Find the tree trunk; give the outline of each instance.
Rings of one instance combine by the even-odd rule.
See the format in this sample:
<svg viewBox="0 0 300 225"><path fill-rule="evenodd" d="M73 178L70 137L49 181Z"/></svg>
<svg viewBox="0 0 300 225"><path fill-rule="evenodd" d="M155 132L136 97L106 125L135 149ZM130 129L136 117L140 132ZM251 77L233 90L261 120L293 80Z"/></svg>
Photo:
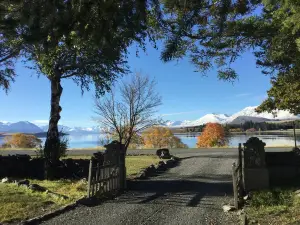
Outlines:
<svg viewBox="0 0 300 225"><path fill-rule="evenodd" d="M60 155L59 151L60 147L60 141L58 127L58 123L60 119L61 106L59 105L60 103L60 99L63 89L61 86L60 82L60 78L52 78L51 80L50 78L51 86L51 108L49 126L47 134L47 138L45 143L44 152L45 157L46 161L45 170L46 179L53 179L57 178L57 168L59 164L59 159Z"/></svg>

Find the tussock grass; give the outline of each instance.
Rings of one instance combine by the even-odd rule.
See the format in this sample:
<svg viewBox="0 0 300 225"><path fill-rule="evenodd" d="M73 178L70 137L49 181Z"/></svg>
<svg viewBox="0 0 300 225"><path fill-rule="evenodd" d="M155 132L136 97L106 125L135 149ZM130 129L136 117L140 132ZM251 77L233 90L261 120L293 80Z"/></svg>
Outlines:
<svg viewBox="0 0 300 225"><path fill-rule="evenodd" d="M34 216L43 214L50 211L58 208L68 203L67 201L62 199L56 198L52 198L45 193L36 193L31 191L24 187L19 187L14 184L2 184L1 182L0 187L0 223L10 222L14 222L34 217Z"/></svg>
<svg viewBox="0 0 300 225"><path fill-rule="evenodd" d="M246 208L246 213L250 220L251 224L270 224L274 225L293 224L300 224L300 198L295 193L296 188L276 188L271 190L257 191L253 192L252 198L250 202L250 206Z"/></svg>

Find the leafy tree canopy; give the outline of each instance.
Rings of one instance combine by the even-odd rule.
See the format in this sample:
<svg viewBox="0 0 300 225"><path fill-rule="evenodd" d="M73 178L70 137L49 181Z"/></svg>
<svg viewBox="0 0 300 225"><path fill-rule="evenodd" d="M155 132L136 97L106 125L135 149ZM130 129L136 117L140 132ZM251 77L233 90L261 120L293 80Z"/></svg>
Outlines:
<svg viewBox="0 0 300 225"><path fill-rule="evenodd" d="M279 71L288 71L299 66L299 60L296 60L299 55L299 23L300 19L299 14L300 10L299 1L291 0L264 1L258 0L240 0L208 1L187 1L181 0L173 1L165 0L165 11L171 15L166 18L166 26L165 30L168 34L169 39L165 42L165 48L162 54L162 60L167 61L189 55L191 60L199 71L204 72L216 65L219 67L219 78L229 80L235 79L237 76L236 72L232 69L231 65L241 54L247 50L252 49L257 59L257 65L264 67L264 73L273 73Z"/></svg>
<svg viewBox="0 0 300 225"><path fill-rule="evenodd" d="M5 46L10 46L11 40L20 40L20 44L17 49L16 57L21 54L25 60L31 62L32 68L49 79L51 86L51 108L49 126L44 150L47 164L47 168L53 167L53 174L48 176L54 178L55 169L59 156L59 134L57 126L62 108L60 104L60 99L63 89L61 85L61 79L68 78L72 79L80 86L82 91L89 90L91 85L95 85L96 95L100 96L111 87L113 81L119 76L128 73L126 57L128 53L128 47L135 43L139 47L144 48L145 42L148 37L152 40L153 29L149 29L154 17L160 16L160 9L158 0L131 0L127 1L111 0L55 0L3 0L0 5L0 31L4 38ZM13 74L8 77L1 75L7 83L13 79Z"/></svg>
<svg viewBox="0 0 300 225"><path fill-rule="evenodd" d="M231 80L235 80L238 75L231 66L234 61L246 51L252 51L257 59L257 66L261 67L264 74L270 74L272 79L273 88L269 91L269 99L263 103L259 110L287 109L295 113L299 113L299 109L295 105L299 104L299 96L296 90L299 82L300 66L300 1L294 0L234 0L214 1L206 0L202 1L168 0L164 0L164 10L166 14L164 30L168 38L165 43L165 47L161 56L164 61L181 58L188 55L191 61L196 67L198 71L205 72L215 66L219 68L218 73L219 79ZM280 98L284 96L284 100Z"/></svg>
<svg viewBox="0 0 300 225"><path fill-rule="evenodd" d="M165 127L154 126L146 130L142 133L142 137L144 141L145 148L161 148L165 147L170 148L188 148L187 144L182 143L181 139L175 136L169 128Z"/></svg>
<svg viewBox="0 0 300 225"><path fill-rule="evenodd" d="M90 81L96 84L97 94L101 94L105 84L94 76L86 77L92 74L99 73L99 69L93 71L91 67L100 61L102 74L113 72L123 74L126 70L126 61L127 49L131 44L136 43L140 47L144 47L144 43L147 37L154 41L154 29L151 29L154 19L160 17L160 10L158 0L150 0L138 1L136 0L124 1L113 0L109 1L102 0L98 1L88 0L60 0L56 1L44 0L3 0L0 4L0 34L4 36L6 43L12 39L21 40L23 45L18 46L15 56L21 52L25 54L27 59L31 60L37 64L36 68L42 73L47 75L48 78L53 77L53 72L48 72L55 66L60 69L64 75L70 77L76 70L77 78L73 79L79 84L86 89ZM82 68L82 58L92 57L101 54L101 59L97 56L93 62L89 62L89 67ZM13 74L6 75L1 75L1 80L5 80L5 90L13 78ZM62 68L60 65L68 63L68 68ZM80 66L73 66L77 62ZM64 59L70 55L69 59Z"/></svg>
<svg viewBox="0 0 300 225"><path fill-rule="evenodd" d="M268 92L268 97L255 111L261 112L265 111L272 112L276 113L276 109L287 110L296 115L300 114L300 76L295 74L290 74L287 76L280 73L277 78L273 79L271 88Z"/></svg>

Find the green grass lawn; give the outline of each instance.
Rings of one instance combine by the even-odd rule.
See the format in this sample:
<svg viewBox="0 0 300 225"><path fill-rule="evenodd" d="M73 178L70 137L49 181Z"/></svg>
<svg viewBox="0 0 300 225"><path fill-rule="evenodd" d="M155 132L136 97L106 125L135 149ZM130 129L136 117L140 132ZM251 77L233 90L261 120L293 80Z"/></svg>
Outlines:
<svg viewBox="0 0 300 225"><path fill-rule="evenodd" d="M41 215L76 201L86 195L87 183L82 181L63 180L51 181L43 180L45 181L34 180L30 180L31 183L39 184L51 191L59 194L69 196L66 200L62 198L49 196L45 193L41 193L33 192L23 187L18 187L13 184L4 184L0 183L0 224L6 222L15 222L35 217L36 216ZM159 159L155 156L130 156L126 158L127 177L131 178L141 170L152 164L158 163ZM72 158L89 158L91 156L77 156Z"/></svg>
<svg viewBox="0 0 300 225"><path fill-rule="evenodd" d="M65 200L62 198L56 197L52 197L45 193L40 193L31 191L24 187L19 187L13 184L4 184L0 183L0 223L7 222L11 222L18 221L30 218L37 216L71 203L84 196L86 192L86 184L79 182L73 182L68 180L54 181L43 181L31 180L31 183L35 183L45 187L54 192L65 195L69 197L69 199Z"/></svg>
<svg viewBox="0 0 300 225"><path fill-rule="evenodd" d="M250 202L250 206L246 206L246 213L248 217L251 224L262 224L260 225L269 224L275 225L294 224L300 224L300 197L296 196L295 192L296 188L287 188L281 189L277 188L277 189L253 192L252 200L251 198Z"/></svg>

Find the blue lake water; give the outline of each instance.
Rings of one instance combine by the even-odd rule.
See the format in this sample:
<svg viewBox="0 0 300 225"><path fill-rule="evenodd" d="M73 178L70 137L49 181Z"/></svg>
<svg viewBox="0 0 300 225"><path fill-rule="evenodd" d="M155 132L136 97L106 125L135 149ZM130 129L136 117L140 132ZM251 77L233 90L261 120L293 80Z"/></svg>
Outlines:
<svg viewBox="0 0 300 225"><path fill-rule="evenodd" d="M291 133L271 133L267 134L250 134L244 135L236 134L228 137L229 143L228 141L228 146L233 147L237 147L239 143L245 143L250 137L255 136L259 138L267 144L265 145L270 147L275 146L294 146L294 139ZM69 141L69 148L90 148L102 145L100 143L101 135L97 134L89 134L87 135L70 135L66 136ZM181 134L177 136L181 139L183 143L187 144L191 148L196 147L197 137L196 135ZM300 134L297 134L297 144L300 145ZM0 146L3 142L3 137L0 137ZM45 141L45 138L40 138L44 141Z"/></svg>

